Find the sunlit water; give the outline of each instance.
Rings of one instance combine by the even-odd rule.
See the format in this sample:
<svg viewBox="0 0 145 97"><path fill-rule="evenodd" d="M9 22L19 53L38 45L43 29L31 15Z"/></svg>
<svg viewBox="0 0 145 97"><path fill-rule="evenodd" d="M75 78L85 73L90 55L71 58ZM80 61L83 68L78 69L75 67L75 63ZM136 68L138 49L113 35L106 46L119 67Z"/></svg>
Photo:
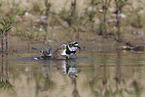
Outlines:
<svg viewBox="0 0 145 97"><path fill-rule="evenodd" d="M87 52L83 51L78 54L76 59L72 60L33 60L33 56L39 55L33 53L17 54L10 55L7 57L5 56L4 58L0 57L1 66L0 70L1 74L0 91L0 97L145 97L145 53L120 52L105 52L89 51Z"/></svg>

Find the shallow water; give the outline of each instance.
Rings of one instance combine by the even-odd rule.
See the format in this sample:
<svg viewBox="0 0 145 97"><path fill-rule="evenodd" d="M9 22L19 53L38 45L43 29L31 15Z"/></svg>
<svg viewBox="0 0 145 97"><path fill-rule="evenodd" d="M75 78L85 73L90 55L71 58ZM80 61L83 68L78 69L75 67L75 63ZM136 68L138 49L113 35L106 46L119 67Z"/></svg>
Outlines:
<svg viewBox="0 0 145 97"><path fill-rule="evenodd" d="M0 59L1 66L0 68L1 76L0 89L0 97L145 97L145 76L144 78L145 70L145 53L119 52L107 52L87 51L89 52L81 51L76 59L67 61L63 60L33 60L33 56L38 56L38 54L31 53L13 54L3 58L3 60L1 56Z"/></svg>

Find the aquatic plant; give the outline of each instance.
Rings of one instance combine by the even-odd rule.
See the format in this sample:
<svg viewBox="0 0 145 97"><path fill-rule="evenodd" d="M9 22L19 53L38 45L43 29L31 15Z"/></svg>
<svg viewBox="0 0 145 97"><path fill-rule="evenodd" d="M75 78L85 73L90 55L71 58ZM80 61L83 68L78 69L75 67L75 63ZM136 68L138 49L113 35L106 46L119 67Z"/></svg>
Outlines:
<svg viewBox="0 0 145 97"><path fill-rule="evenodd" d="M72 0L71 3L70 9L67 10L66 8L69 0L66 0L64 3L62 10L58 13L59 17L65 22L67 22L68 26L72 26L72 24L76 23L73 21L76 21L76 10L77 0Z"/></svg>
<svg viewBox="0 0 145 97"><path fill-rule="evenodd" d="M80 40L80 32L84 32L80 27L76 28L77 27L72 27L72 32L77 33L76 37L79 44Z"/></svg>
<svg viewBox="0 0 145 97"><path fill-rule="evenodd" d="M71 26L73 22L73 19L75 15L76 5L76 3L77 5L76 0L73 0L71 3L72 11L71 12L70 25Z"/></svg>
<svg viewBox="0 0 145 97"><path fill-rule="evenodd" d="M7 38L9 30L12 28L11 25L14 21L14 17L9 17L11 18L6 19L2 17L1 16L0 25L2 25L1 29L0 27L1 39L2 52L2 56L4 56L4 37L6 37L6 55L8 55L8 36Z"/></svg>
<svg viewBox="0 0 145 97"><path fill-rule="evenodd" d="M90 3L89 1L87 5L89 6L85 9L85 12L84 12L86 20L88 20L87 23L89 20L91 28L92 29L93 29L95 21L96 20L94 20L96 13L98 18L99 16L98 12L97 14L100 4L101 4L101 1L99 0L90 0ZM84 21L84 20L83 19L83 21ZM86 23L86 22L85 21L85 23ZM99 23L98 22L98 24L99 24Z"/></svg>
<svg viewBox="0 0 145 97"><path fill-rule="evenodd" d="M121 42L121 38L120 33L121 35L120 28L121 16L120 15L122 12L122 8L127 4L125 3L129 0L115 0L116 9L114 13L115 15L116 13L116 19L118 31L117 30L118 36L118 37L117 41L120 42Z"/></svg>
<svg viewBox="0 0 145 97"><path fill-rule="evenodd" d="M51 4L48 0L44 0L45 4L45 11L44 9L45 15L45 21L47 22L41 22L40 24L42 25L45 32L46 33L44 37L44 41L45 41L48 35L48 18L50 13L50 9L52 6L52 2Z"/></svg>
<svg viewBox="0 0 145 97"><path fill-rule="evenodd" d="M106 21L107 23L106 19L107 17L106 16L108 8L109 7L112 0L102 0L103 6L102 5L103 14L103 18L104 30L103 37L106 38L107 38L107 26Z"/></svg>
<svg viewBox="0 0 145 97"><path fill-rule="evenodd" d="M141 14L142 9L143 11L142 7L140 7L138 8L133 10L132 13L133 13L132 18L133 22L132 20L131 26L138 29L138 28L142 28L143 27L143 23L144 21L143 20L144 16L145 15Z"/></svg>
<svg viewBox="0 0 145 97"><path fill-rule="evenodd" d="M1 8L3 2L1 0L0 5Z"/></svg>

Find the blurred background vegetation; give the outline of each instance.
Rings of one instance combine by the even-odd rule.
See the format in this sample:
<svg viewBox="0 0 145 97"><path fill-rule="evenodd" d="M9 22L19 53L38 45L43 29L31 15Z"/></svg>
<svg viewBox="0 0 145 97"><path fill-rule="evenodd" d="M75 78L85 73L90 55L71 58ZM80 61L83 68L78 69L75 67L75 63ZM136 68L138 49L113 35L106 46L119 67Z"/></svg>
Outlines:
<svg viewBox="0 0 145 97"><path fill-rule="evenodd" d="M6 17L4 18L15 17L15 22L13 23L13 27L8 37L18 37L24 40L30 40L39 41L51 45L55 43L60 43L68 41L76 40L83 41L98 41L95 39L102 39L102 35L114 41L117 40L121 41L130 42L135 45L141 44L140 45L144 44L144 33L145 29L144 27L145 9L144 4L145 6L145 1L141 0L0 0L0 17ZM121 34L118 34L118 30L119 32Z"/></svg>

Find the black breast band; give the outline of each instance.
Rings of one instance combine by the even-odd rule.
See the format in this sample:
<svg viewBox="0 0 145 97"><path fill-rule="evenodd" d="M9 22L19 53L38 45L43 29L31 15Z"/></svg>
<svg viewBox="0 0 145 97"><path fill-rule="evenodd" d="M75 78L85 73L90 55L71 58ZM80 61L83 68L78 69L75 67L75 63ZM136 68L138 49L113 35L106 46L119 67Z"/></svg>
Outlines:
<svg viewBox="0 0 145 97"><path fill-rule="evenodd" d="M70 51L67 45L66 47L66 54L69 54L74 53L75 55L76 51Z"/></svg>

